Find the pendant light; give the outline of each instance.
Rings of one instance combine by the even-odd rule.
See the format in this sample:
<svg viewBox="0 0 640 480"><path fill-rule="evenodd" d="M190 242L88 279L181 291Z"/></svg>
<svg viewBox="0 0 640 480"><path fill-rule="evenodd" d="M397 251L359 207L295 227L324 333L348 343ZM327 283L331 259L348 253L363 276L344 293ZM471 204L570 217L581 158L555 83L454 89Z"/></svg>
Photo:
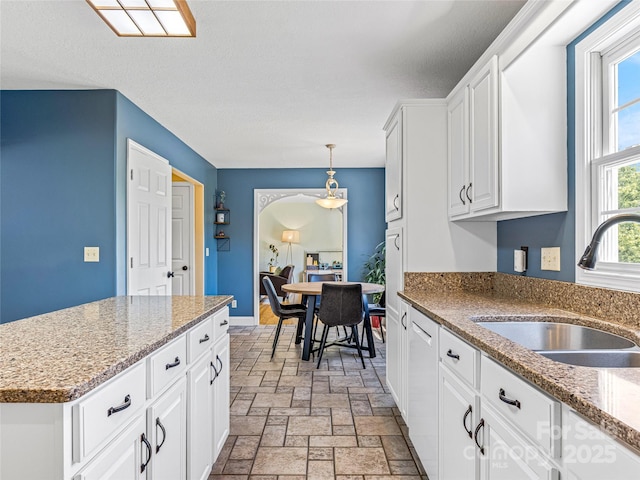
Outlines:
<svg viewBox="0 0 640 480"><path fill-rule="evenodd" d="M324 208L333 209L342 207L347 203L346 199L336 197L336 193L339 187L337 180L334 178L335 172L332 166L332 153L335 146L334 144L327 144L326 146L330 152L330 169L326 172L329 177L326 182L325 187L327 191L327 197L316 200L317 204Z"/></svg>

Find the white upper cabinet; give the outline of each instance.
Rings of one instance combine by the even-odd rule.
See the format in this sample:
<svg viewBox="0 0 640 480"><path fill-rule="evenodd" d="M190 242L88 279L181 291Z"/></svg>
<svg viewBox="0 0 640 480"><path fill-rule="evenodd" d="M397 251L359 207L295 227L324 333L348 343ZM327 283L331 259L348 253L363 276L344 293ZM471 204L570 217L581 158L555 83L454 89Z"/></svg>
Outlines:
<svg viewBox="0 0 640 480"><path fill-rule="evenodd" d="M402 218L402 137L401 139L402 129L401 125L402 119L402 115L397 115L388 126L386 136L386 154L385 177L386 205L386 222L390 222Z"/></svg>

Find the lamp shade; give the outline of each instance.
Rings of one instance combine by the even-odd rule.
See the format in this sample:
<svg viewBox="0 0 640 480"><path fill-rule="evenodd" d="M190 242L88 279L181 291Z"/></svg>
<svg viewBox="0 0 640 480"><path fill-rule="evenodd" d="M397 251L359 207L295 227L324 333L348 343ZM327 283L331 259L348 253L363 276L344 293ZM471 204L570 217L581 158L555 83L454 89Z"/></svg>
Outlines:
<svg viewBox="0 0 640 480"><path fill-rule="evenodd" d="M283 231L281 240L282 242L295 243L299 243L299 231L291 230L285 230L287 231Z"/></svg>

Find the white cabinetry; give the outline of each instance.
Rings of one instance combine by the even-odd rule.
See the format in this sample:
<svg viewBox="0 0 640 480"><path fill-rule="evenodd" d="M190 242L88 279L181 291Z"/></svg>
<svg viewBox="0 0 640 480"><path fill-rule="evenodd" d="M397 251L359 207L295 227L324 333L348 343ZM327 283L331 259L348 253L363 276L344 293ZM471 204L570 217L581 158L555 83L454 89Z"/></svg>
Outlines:
<svg viewBox="0 0 640 480"><path fill-rule="evenodd" d="M438 334L439 328L438 324L414 308L409 306L408 327L409 346L408 350L407 401L407 424L411 425L409 436L426 471L430 480L438 480L438 452L439 448L438 427Z"/></svg>
<svg viewBox="0 0 640 480"><path fill-rule="evenodd" d="M402 116L397 115L386 128L386 152L385 175L385 190L386 194L385 198L386 212L385 218L388 223L402 217L402 130L401 124Z"/></svg>
<svg viewBox="0 0 640 480"><path fill-rule="evenodd" d="M217 456L229 433L229 367L228 308L225 307L87 394L72 402L47 404L39 403L0 403L0 480L29 479L66 480L162 480L207 479Z"/></svg>

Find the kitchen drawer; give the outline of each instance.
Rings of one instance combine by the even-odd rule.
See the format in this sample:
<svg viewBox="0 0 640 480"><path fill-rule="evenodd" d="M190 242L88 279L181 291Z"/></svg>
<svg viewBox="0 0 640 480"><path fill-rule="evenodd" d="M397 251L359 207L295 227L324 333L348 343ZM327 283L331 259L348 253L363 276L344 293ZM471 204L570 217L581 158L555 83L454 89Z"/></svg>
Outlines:
<svg viewBox="0 0 640 480"><path fill-rule="evenodd" d="M146 374L144 362L139 362L92 392L85 396L73 406L73 454L74 462L82 461L121 427L145 405L145 383Z"/></svg>
<svg viewBox="0 0 640 480"><path fill-rule="evenodd" d="M479 351L475 348L466 342L445 329L441 327L440 338L440 345L439 349L441 362L468 384L473 387L477 387L477 374L479 362Z"/></svg>
<svg viewBox="0 0 640 480"><path fill-rule="evenodd" d="M229 310L227 306L221 310L217 312L213 315L213 324L214 342L216 342L225 335L227 334L229 325Z"/></svg>
<svg viewBox="0 0 640 480"><path fill-rule="evenodd" d="M559 441L557 433L560 427L560 416L561 406L559 402L551 398L512 372L483 355L481 362L481 386L482 402L488 401L508 422L516 427L553 458L558 458L560 454Z"/></svg>
<svg viewBox="0 0 640 480"><path fill-rule="evenodd" d="M213 319L210 317L194 327L187 332L188 356L188 360L191 365L198 357L211 348L214 342L213 327Z"/></svg>
<svg viewBox="0 0 640 480"><path fill-rule="evenodd" d="M186 346L186 335L182 335L147 358L148 374L148 398L153 398L162 390L185 372L187 363Z"/></svg>

